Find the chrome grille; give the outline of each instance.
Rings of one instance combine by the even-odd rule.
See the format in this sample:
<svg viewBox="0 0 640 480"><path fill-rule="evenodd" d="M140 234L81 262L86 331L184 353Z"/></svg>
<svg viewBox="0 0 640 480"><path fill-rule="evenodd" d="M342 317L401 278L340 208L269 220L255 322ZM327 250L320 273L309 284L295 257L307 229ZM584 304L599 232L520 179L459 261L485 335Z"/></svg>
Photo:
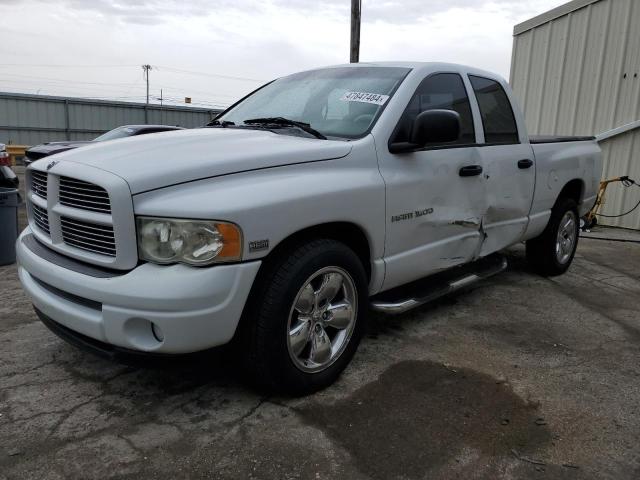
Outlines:
<svg viewBox="0 0 640 480"><path fill-rule="evenodd" d="M121 270L134 268L138 262L136 245L135 222L129 186L122 178L108 172L98 170L93 167L75 163L59 161L47 172L34 166L29 167L27 194L29 224L36 238L43 244L59 253L88 263ZM32 187L32 177L35 183L47 185L46 200L41 198ZM42 189L40 195L45 196Z"/></svg>
<svg viewBox="0 0 640 480"><path fill-rule="evenodd" d="M50 234L48 214L47 210L40 207L32 202L31 208L32 206L32 216L34 221L38 228L47 234Z"/></svg>
<svg viewBox="0 0 640 480"><path fill-rule="evenodd" d="M31 170L31 188L32 192L42 198L47 199L47 173L35 170Z"/></svg>
<svg viewBox="0 0 640 480"><path fill-rule="evenodd" d="M116 249L114 231L112 226L90 223L62 216L60 217L63 241L67 244L74 247L99 254L116 257Z"/></svg>
<svg viewBox="0 0 640 480"><path fill-rule="evenodd" d="M67 177L60 177L59 192L59 200L61 204L75 208L111 214L111 207L108 193L105 189L97 185L87 182Z"/></svg>

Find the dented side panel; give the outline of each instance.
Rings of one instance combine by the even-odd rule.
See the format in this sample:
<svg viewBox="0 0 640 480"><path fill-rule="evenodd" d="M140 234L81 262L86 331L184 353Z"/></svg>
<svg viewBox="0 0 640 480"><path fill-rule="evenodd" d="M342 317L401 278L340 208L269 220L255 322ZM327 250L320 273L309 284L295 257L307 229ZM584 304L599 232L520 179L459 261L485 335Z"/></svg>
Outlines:
<svg viewBox="0 0 640 480"><path fill-rule="evenodd" d="M459 171L462 167L482 162L478 147L432 150L399 155L390 154L383 144L382 148L376 143L379 159L380 170L385 182L387 206L385 260L387 266L383 289L388 289L422 277L431 273L471 261L477 256L482 238L480 231L483 215L486 208L486 183L482 176L470 177L459 177Z"/></svg>

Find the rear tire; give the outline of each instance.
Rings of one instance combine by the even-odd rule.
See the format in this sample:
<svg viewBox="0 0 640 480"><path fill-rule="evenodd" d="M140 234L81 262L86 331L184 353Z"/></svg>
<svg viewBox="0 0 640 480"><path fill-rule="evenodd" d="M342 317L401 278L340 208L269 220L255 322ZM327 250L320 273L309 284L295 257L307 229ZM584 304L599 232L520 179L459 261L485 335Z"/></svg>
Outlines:
<svg viewBox="0 0 640 480"><path fill-rule="evenodd" d="M538 273L545 276L555 276L565 273L573 261L579 238L579 221L577 205L573 199L561 198L556 203L552 210L551 216L546 228L540 236L526 242L526 256L530 267Z"/></svg>
<svg viewBox="0 0 640 480"><path fill-rule="evenodd" d="M319 239L297 246L266 264L266 270L259 278L243 318L239 353L252 380L261 387L272 391L296 395L308 394L327 387L336 380L354 355L363 333L368 304L368 290L366 273L357 255L342 243L327 239Z"/></svg>

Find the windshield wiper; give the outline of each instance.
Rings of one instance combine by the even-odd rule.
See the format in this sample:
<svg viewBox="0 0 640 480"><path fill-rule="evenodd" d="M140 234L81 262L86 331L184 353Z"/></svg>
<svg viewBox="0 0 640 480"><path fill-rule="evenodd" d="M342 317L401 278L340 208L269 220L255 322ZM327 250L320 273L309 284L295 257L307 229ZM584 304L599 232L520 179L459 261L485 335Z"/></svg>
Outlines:
<svg viewBox="0 0 640 480"><path fill-rule="evenodd" d="M234 126L235 124L234 122L230 121L223 120L223 121L218 120L214 120L210 122L205 126L222 126L220 127Z"/></svg>
<svg viewBox="0 0 640 480"><path fill-rule="evenodd" d="M244 124L268 125L272 125L284 127L296 127L311 135L315 136L316 138L326 140L326 136L314 129L307 123L292 120L282 117L266 117L264 118L257 118L244 120Z"/></svg>

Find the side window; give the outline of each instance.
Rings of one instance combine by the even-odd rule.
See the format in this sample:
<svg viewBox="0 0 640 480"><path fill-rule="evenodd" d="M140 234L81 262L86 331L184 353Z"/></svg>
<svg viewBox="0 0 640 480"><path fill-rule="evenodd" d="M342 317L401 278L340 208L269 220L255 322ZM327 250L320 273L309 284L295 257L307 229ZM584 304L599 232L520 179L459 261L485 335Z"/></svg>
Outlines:
<svg viewBox="0 0 640 480"><path fill-rule="evenodd" d="M419 113L429 110L438 109L446 109L456 111L461 116L461 136L457 141L448 143L446 145L466 144L475 144L475 134L471 109L469 99L465 89L463 81L460 75L453 73L434 74L424 79L416 91L399 122L394 138L394 142L405 142L409 141L413 121Z"/></svg>
<svg viewBox="0 0 640 480"><path fill-rule="evenodd" d="M482 119L486 143L505 144L514 144L519 143L517 127L511 104L503 88L498 82L483 77L471 76L469 77L477 99Z"/></svg>

